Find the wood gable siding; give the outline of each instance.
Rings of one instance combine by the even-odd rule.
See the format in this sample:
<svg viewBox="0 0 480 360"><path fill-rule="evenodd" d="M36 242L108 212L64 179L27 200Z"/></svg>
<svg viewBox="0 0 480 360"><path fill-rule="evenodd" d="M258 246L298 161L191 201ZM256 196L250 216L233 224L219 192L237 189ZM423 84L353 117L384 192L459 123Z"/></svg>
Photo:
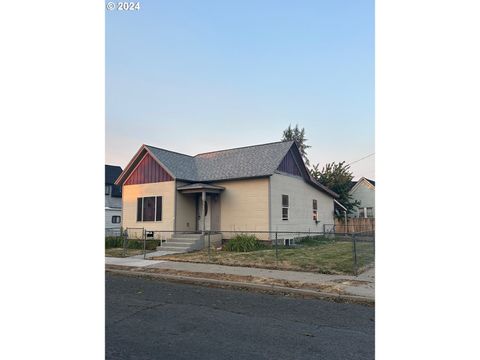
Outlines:
<svg viewBox="0 0 480 360"><path fill-rule="evenodd" d="M302 177L302 174L290 150L287 154L284 158L280 164L277 170L286 173Z"/></svg>
<svg viewBox="0 0 480 360"><path fill-rule="evenodd" d="M127 179L124 184L125 185L152 183L160 182L173 181L173 179L168 172L164 169L153 159L151 155L147 153Z"/></svg>

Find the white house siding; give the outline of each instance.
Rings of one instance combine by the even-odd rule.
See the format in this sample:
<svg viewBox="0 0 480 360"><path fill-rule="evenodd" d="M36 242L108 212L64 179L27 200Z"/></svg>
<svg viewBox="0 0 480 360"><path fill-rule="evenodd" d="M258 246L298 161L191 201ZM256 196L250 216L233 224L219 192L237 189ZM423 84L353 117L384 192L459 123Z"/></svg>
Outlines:
<svg viewBox="0 0 480 360"><path fill-rule="evenodd" d="M122 225L122 222L118 223L112 223L112 217L115 216L122 216L122 209L120 208L107 208L106 206L105 211L105 225L106 235L118 235Z"/></svg>
<svg viewBox="0 0 480 360"><path fill-rule="evenodd" d="M271 212L270 217L271 231L283 231L322 232L324 228L323 224L334 224L334 203L332 197L318 190L306 182L303 178L280 174L275 174L270 177L270 204ZM288 220L282 220L282 195L289 195L289 216ZM318 224L313 219L313 199L317 199L318 217Z"/></svg>
<svg viewBox="0 0 480 360"><path fill-rule="evenodd" d="M122 197L111 197L112 189L112 185L105 185L110 187L109 195L105 195L105 233L107 236L113 234L113 235L118 234L121 227L123 223L112 223L112 216L121 216L122 208ZM108 230L112 228L114 230Z"/></svg>
<svg viewBox="0 0 480 360"><path fill-rule="evenodd" d="M175 205L175 181L168 181L164 182L130 185L124 185L122 193L123 213L122 222L124 228L143 228L150 231L155 230L164 230L173 231L174 227ZM162 221L137 222L137 197L147 197L149 196L162 196Z"/></svg>
<svg viewBox="0 0 480 360"><path fill-rule="evenodd" d="M366 180L362 180L350 193L353 199L361 202L360 208L364 208L373 207L373 215L375 218L375 187ZM355 212L354 217L358 217L358 208Z"/></svg>
<svg viewBox="0 0 480 360"><path fill-rule="evenodd" d="M108 186L110 186L110 193L109 195L105 195L105 207L116 208L121 208L122 206L122 198L120 197L112 197L111 194L112 190L111 187L113 186L109 185L105 185Z"/></svg>

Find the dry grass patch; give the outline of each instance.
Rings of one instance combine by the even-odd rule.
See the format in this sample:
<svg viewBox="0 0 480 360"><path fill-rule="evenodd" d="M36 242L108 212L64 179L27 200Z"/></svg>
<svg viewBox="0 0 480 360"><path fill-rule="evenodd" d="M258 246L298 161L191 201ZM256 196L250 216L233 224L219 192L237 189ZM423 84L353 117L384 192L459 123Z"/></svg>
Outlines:
<svg viewBox="0 0 480 360"><path fill-rule="evenodd" d="M143 249L127 249L126 254L126 256L124 256L124 249L122 248L108 248L110 249L105 249L105 256L108 257L126 257L138 255L142 255L143 253ZM153 250L146 250L147 254Z"/></svg>
<svg viewBox="0 0 480 360"><path fill-rule="evenodd" d="M312 246L308 246L293 248L280 248L278 251L278 267L277 264L275 249L269 249L247 252L234 252L211 250L210 263L223 265L252 267L274 269L315 272L330 274L353 274L353 250L351 242L331 242ZM207 263L209 262L207 249L189 253L170 255L157 258L163 260L181 261L199 263ZM360 268L364 267L374 261L373 243L359 242L357 245L357 259Z"/></svg>

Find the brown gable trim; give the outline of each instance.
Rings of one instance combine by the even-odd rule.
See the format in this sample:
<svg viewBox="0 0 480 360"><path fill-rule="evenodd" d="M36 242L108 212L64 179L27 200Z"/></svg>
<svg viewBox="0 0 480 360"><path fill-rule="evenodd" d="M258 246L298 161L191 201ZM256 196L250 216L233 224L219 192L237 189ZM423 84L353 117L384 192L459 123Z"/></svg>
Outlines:
<svg viewBox="0 0 480 360"><path fill-rule="evenodd" d="M175 179L175 177L171 171L155 156L148 148L148 147L144 145L146 150L159 165L173 178Z"/></svg>
<svg viewBox="0 0 480 360"><path fill-rule="evenodd" d="M161 163L147 147L144 143L133 157L120 175L116 180L115 185L123 185L128 179L133 171L135 171L138 166L145 156L146 154L150 154L153 159L171 178L176 179L173 175L168 169L168 168Z"/></svg>
<svg viewBox="0 0 480 360"><path fill-rule="evenodd" d="M291 148L284 157L280 164L277 168L278 171L286 173L297 176L303 177L302 173L296 160L292 153Z"/></svg>
<svg viewBox="0 0 480 360"><path fill-rule="evenodd" d="M123 185L124 179L126 177L130 174L131 168L135 163L135 168L136 166L135 161L139 158L142 153L142 152L146 150L144 145L142 145L126 166L115 182L115 185ZM142 157L142 159L144 155L143 153Z"/></svg>
<svg viewBox="0 0 480 360"><path fill-rule="evenodd" d="M161 182L172 181L174 180L170 174L161 166L158 163L155 159L150 153L146 152L142 159L140 161L124 182L124 185L129 185Z"/></svg>
<svg viewBox="0 0 480 360"><path fill-rule="evenodd" d="M311 177L310 172L306 166L304 162L297 144L294 140L290 148L290 149L285 157L290 153L292 156L301 173L301 177L310 185L334 198L340 197L334 192ZM289 173L286 173L286 175L293 175ZM277 171L280 171L277 167ZM282 160L281 164L284 161Z"/></svg>

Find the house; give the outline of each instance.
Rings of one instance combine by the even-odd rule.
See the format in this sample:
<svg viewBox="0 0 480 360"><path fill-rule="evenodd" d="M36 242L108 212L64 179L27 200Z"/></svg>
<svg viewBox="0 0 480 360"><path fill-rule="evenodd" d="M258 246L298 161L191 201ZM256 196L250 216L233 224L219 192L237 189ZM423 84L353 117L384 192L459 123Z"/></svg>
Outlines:
<svg viewBox="0 0 480 360"><path fill-rule="evenodd" d="M105 165L105 223L106 235L114 235L119 233L122 225L121 217L122 207L122 191L121 186L115 185L115 181L122 172L121 166Z"/></svg>
<svg viewBox="0 0 480 360"><path fill-rule="evenodd" d="M375 218L375 181L362 177L357 182L352 182L352 186L349 192L351 195L353 200L358 200L360 203L360 205L352 215L351 217L362 218Z"/></svg>
<svg viewBox="0 0 480 360"><path fill-rule="evenodd" d="M287 231L323 231L324 224L334 224L334 200L338 195L313 179L305 165L295 141L271 143L211 152L191 156L143 144L114 183L122 187L123 215L123 228L143 228L150 231L202 233L206 231L220 232L223 239L231 238L234 232L249 231L264 232ZM257 237L267 240L275 235L267 233L257 233Z"/></svg>

